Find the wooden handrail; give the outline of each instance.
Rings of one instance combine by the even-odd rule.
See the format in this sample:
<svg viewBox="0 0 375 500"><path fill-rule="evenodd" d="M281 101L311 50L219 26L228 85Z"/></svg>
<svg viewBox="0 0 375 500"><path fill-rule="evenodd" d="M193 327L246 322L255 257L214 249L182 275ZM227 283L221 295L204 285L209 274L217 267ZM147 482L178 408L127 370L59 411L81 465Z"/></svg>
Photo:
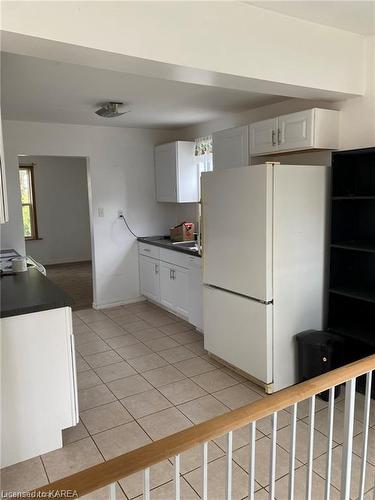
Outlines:
<svg viewBox="0 0 375 500"><path fill-rule="evenodd" d="M304 382L285 389L235 410L219 416L139 448L103 463L96 465L32 491L33 494L37 493L56 492L62 490L75 490L80 497L176 455L196 446L270 415L302 401L342 383L375 370L375 355L370 356Z"/></svg>

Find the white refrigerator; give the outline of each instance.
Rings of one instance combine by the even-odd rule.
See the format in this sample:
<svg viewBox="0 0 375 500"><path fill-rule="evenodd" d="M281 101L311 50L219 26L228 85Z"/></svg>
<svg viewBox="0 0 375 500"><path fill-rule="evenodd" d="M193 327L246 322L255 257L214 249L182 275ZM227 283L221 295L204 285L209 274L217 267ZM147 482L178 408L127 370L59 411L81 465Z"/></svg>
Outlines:
<svg viewBox="0 0 375 500"><path fill-rule="evenodd" d="M202 174L202 230L204 298L204 342L206 350L249 375L269 393L279 390L297 382L296 334L307 329L319 329L323 327L326 250L329 166L283 165L268 163Z"/></svg>

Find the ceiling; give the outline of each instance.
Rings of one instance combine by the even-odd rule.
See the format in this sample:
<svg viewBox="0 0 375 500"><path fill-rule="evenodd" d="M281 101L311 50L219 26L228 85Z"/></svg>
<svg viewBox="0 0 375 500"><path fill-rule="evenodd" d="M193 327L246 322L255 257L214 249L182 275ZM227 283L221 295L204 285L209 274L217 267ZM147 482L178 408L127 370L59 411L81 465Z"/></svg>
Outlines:
<svg viewBox="0 0 375 500"><path fill-rule="evenodd" d="M228 113L246 110L250 108L285 100L283 96L264 95L257 93L184 83L123 73L119 72L7 53L1 53L2 90L1 105L4 118L14 120L126 127L161 128L174 128L183 127L222 117ZM119 117L111 119L98 116L94 113L100 103L110 100L129 102L131 112Z"/></svg>
<svg viewBox="0 0 375 500"><path fill-rule="evenodd" d="M274 11L282 14L312 22L348 31L362 35L370 35L375 34L375 1L360 1L333 0L319 1L321 0L298 1L294 0L290 1L272 1L265 0L245 2L255 6Z"/></svg>

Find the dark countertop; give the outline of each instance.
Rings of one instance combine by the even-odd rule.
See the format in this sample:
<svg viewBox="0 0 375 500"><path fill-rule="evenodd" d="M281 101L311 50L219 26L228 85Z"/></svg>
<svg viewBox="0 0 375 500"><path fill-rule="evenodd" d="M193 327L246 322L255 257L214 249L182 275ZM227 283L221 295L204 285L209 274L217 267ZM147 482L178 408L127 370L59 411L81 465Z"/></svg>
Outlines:
<svg viewBox="0 0 375 500"><path fill-rule="evenodd" d="M67 295L51 281L36 269L32 268L25 272L9 275L1 276L1 312L0 317L7 317L47 310L64 307L72 305L72 299Z"/></svg>
<svg viewBox="0 0 375 500"><path fill-rule="evenodd" d="M195 256L200 257L199 251L192 250L178 246L173 244L168 236L151 236L149 237L138 237L138 241L156 246L164 248L186 254Z"/></svg>

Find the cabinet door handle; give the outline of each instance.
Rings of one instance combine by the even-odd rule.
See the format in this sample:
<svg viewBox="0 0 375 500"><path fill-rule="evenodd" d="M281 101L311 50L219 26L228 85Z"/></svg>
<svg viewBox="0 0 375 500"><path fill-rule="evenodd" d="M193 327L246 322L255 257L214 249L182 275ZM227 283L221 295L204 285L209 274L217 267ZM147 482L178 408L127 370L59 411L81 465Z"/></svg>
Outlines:
<svg viewBox="0 0 375 500"><path fill-rule="evenodd" d="M170 270L170 280L174 279L173 278L173 272L171 268Z"/></svg>
<svg viewBox="0 0 375 500"><path fill-rule="evenodd" d="M143 251L147 252L151 252L151 250L147 248L143 248Z"/></svg>
<svg viewBox="0 0 375 500"><path fill-rule="evenodd" d="M157 264L155 264L155 274L158 274L159 272L159 265Z"/></svg>
<svg viewBox="0 0 375 500"><path fill-rule="evenodd" d="M276 135L275 130L272 130L272 146L276 146Z"/></svg>
<svg viewBox="0 0 375 500"><path fill-rule="evenodd" d="M282 129L278 128L278 143L280 146L281 142L281 130Z"/></svg>
<svg viewBox="0 0 375 500"><path fill-rule="evenodd" d="M173 281L174 280L176 279L175 273L175 270L172 270Z"/></svg>

